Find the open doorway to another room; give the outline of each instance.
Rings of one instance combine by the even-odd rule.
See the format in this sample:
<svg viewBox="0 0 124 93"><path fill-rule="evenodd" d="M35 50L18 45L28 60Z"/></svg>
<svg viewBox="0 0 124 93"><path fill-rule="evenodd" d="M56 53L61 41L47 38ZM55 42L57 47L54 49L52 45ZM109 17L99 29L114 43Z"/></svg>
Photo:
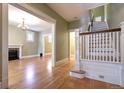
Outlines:
<svg viewBox="0 0 124 93"><path fill-rule="evenodd" d="M54 67L55 63L55 23L50 22L43 19L41 18L43 17L36 16L32 13L29 12L24 9L26 8L22 8L17 5L8 5L8 55L9 62L8 67L8 75L9 87L15 86L19 81L23 81L23 79L26 84L28 84L36 81L32 78L38 78L35 74L39 73L38 70L40 71L43 67L46 69L46 73L52 71L52 67ZM35 69L39 69L37 70Z"/></svg>
<svg viewBox="0 0 124 93"><path fill-rule="evenodd" d="M44 56L51 56L52 54L52 35L50 34L44 34L43 37L43 52Z"/></svg>
<svg viewBox="0 0 124 93"><path fill-rule="evenodd" d="M76 32L72 31L70 33L70 59L76 60L75 59L75 33Z"/></svg>

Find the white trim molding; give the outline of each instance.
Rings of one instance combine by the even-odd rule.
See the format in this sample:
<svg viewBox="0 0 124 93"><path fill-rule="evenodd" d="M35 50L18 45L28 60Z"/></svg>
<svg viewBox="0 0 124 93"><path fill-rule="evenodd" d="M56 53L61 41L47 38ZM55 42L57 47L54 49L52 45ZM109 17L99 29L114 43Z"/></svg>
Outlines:
<svg viewBox="0 0 124 93"><path fill-rule="evenodd" d="M98 62L93 62L85 61L81 61L82 67L83 69L86 73L86 77L89 78L101 81L110 83L114 84L121 85L121 66L123 65L119 64L110 63Z"/></svg>
<svg viewBox="0 0 124 93"><path fill-rule="evenodd" d="M120 47L121 51L121 61L122 65L121 72L121 86L124 87L124 41L123 43L124 37L124 22L121 22L121 34L120 38L121 42L121 49Z"/></svg>
<svg viewBox="0 0 124 93"><path fill-rule="evenodd" d="M40 57L40 55L36 54L38 55L34 55L22 56L21 59L29 58L36 57Z"/></svg>
<svg viewBox="0 0 124 93"><path fill-rule="evenodd" d="M46 14L39 10L27 4L22 3L24 4L19 3L15 3L13 4L12 2L11 6L12 5L19 8L32 14L48 22L52 23L56 23L56 20ZM41 15L42 15L42 16L41 17Z"/></svg>
<svg viewBox="0 0 124 93"><path fill-rule="evenodd" d="M22 57L22 48L23 44L10 44L9 43L8 48L17 48L19 51L19 59L23 58Z"/></svg>

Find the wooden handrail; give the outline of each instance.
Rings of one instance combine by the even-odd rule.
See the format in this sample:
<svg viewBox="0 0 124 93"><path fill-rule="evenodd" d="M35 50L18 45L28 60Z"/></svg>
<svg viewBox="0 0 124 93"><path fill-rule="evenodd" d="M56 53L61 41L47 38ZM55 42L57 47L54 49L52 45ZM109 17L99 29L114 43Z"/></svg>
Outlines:
<svg viewBox="0 0 124 93"><path fill-rule="evenodd" d="M113 32L117 32L121 31L121 28L116 28L112 29L104 30L99 31L87 32L83 32L78 35L82 35L95 34L100 33Z"/></svg>

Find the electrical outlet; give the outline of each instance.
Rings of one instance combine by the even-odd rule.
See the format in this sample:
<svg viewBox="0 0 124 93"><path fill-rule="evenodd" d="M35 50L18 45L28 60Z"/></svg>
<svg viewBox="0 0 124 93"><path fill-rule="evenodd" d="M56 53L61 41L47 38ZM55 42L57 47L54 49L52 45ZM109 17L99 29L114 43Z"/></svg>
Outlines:
<svg viewBox="0 0 124 93"><path fill-rule="evenodd" d="M99 75L99 78L104 79L104 76L103 75Z"/></svg>

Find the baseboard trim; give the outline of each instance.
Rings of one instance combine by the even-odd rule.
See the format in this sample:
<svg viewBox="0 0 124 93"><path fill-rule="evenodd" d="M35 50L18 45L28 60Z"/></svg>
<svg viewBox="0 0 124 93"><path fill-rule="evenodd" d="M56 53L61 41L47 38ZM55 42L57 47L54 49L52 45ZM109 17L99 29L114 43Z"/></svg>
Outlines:
<svg viewBox="0 0 124 93"><path fill-rule="evenodd" d="M69 58L66 58L62 59L56 62L55 66L62 64L67 61L69 60Z"/></svg>
<svg viewBox="0 0 124 93"><path fill-rule="evenodd" d="M36 54L38 55L31 55L27 56L23 56L19 59L31 58L34 57L38 57L40 55Z"/></svg>

